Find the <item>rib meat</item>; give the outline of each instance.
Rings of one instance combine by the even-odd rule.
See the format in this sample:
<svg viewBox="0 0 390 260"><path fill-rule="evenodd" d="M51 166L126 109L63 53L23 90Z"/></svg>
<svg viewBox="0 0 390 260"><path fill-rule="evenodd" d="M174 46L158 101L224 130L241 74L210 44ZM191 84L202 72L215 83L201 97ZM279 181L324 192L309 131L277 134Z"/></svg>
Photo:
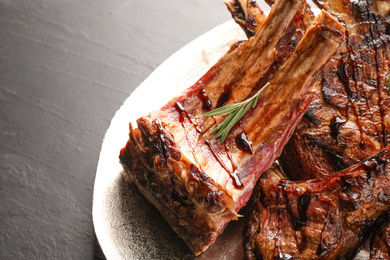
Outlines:
<svg viewBox="0 0 390 260"><path fill-rule="evenodd" d="M265 21L267 17L255 1L251 0L225 0L224 2L236 23L240 25L243 30L248 38L251 38L256 35L259 30L260 30L261 26Z"/></svg>
<svg viewBox="0 0 390 260"><path fill-rule="evenodd" d="M225 3L233 18L246 34L248 38L254 37L261 28L265 21L266 17L254 0L224 0ZM286 32L285 36L279 43L279 45L276 49L276 59L271 69L275 71L280 67L289 56L296 46L312 21L314 16L309 5L305 3L304 7L301 11L300 17L296 17L297 23L295 27L290 27L290 31Z"/></svg>
<svg viewBox="0 0 390 260"><path fill-rule="evenodd" d="M245 243L246 259L352 259L361 244L379 216L390 209L390 201L388 197L390 193L390 146L376 155L340 172L321 180L297 181L290 181L282 178L277 174L277 170L270 169L261 176L258 186L258 196L245 233Z"/></svg>
<svg viewBox="0 0 390 260"><path fill-rule="evenodd" d="M367 1L338 0L334 1L327 0L321 1L317 0L316 4L328 11L345 24L347 32L346 45L338 51L325 66L322 75L314 85L315 99L287 145L281 157L281 164L290 177L297 180L303 179L320 178L341 170L375 154L388 145L390 140L390 97L388 87L388 78L390 74L389 60L390 50L389 39L390 27L388 22L389 18L380 16L389 12L387 8L388 3L384 1L371 2Z"/></svg>
<svg viewBox="0 0 390 260"><path fill-rule="evenodd" d="M390 110L390 97L388 88L389 66L389 40L390 28L389 21L390 3L386 1L356 1L342 0L332 1L326 0L322 1L316 0L316 5L330 12L346 25L347 33L347 44L325 65L322 77L314 84L315 98L303 119L298 125L295 132L283 151L280 162L284 170L292 179L299 180L317 178L322 178L352 165L378 152L389 144ZM379 243L377 238L377 243L383 245L387 242Z"/></svg>
<svg viewBox="0 0 390 260"><path fill-rule="evenodd" d="M372 238L371 243L370 259L368 260L386 260L390 259L390 229L389 216L390 215L386 214L385 221L387 223L386 225L382 225L376 232Z"/></svg>
<svg viewBox="0 0 390 260"><path fill-rule="evenodd" d="M310 103L312 95L303 95L316 79L317 72L335 51L344 37L344 28L324 11L308 29L296 48L276 72L272 66L277 59L276 55L283 42L288 43L302 18L303 0L280 0L274 4L267 19L254 37L243 43L238 43L197 82L179 96L174 98L158 111L137 120L138 128L134 129L130 123L129 140L120 153L120 161L123 166L125 176L135 183L148 200L153 203L172 227L184 240L195 254L199 254L209 246L223 230L228 222L238 217L237 212L246 204L259 177L274 162ZM248 112L233 129L223 144L209 133L223 120L223 116L205 118L202 114L216 107L242 101L256 93L266 82L270 82L270 86L264 89L258 100L256 107Z"/></svg>

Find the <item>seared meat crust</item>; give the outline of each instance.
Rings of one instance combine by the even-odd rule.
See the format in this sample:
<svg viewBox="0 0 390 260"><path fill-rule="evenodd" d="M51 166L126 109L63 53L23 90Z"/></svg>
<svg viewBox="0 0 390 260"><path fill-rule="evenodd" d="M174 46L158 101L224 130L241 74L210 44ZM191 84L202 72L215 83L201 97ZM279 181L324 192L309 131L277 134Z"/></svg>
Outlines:
<svg viewBox="0 0 390 260"><path fill-rule="evenodd" d="M386 224L381 223L378 225L382 224L376 231L371 240L370 260L389 260L390 258L390 231L389 214L385 214L383 222Z"/></svg>
<svg viewBox="0 0 390 260"><path fill-rule="evenodd" d="M345 24L347 31L346 45L341 48L324 67L323 74L315 84L313 88L315 99L284 150L280 160L284 170L294 180L320 178L341 170L375 154L388 145L390 138L390 96L388 88L388 78L390 74L389 59L390 52L389 23L389 18L380 16L385 11L372 1L360 1L338 0L336 1L315 1L318 6L328 11Z"/></svg>
<svg viewBox="0 0 390 260"><path fill-rule="evenodd" d="M378 218L390 209L390 188L388 184L390 180L390 146L380 153L338 173L321 180L297 181L290 181L282 178L278 175L276 170L270 169L262 175L258 184L258 195L245 232L245 259L352 259Z"/></svg>

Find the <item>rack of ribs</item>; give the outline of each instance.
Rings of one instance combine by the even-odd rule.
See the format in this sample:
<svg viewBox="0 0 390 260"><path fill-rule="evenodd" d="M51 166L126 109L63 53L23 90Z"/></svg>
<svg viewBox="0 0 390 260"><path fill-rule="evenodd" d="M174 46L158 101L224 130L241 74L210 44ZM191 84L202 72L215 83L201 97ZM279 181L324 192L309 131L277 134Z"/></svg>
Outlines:
<svg viewBox="0 0 390 260"><path fill-rule="evenodd" d="M255 1L245 0L225 0L224 2L226 5L234 20L243 30L248 38L251 38L256 35L264 23L267 17Z"/></svg>
<svg viewBox="0 0 390 260"><path fill-rule="evenodd" d="M323 74L313 86L314 100L286 146L279 161L284 171L291 179L299 180L323 178L357 163L375 154L389 145L390 137L390 97L388 84L390 72L390 40L389 36L390 32L390 3L386 1L354 1L344 0L330 1L314 1L321 8L325 9L340 20L346 26L346 45L341 48L324 67ZM375 240L377 245L386 245L386 240L381 243L377 240L382 236L378 235Z"/></svg>
<svg viewBox="0 0 390 260"><path fill-rule="evenodd" d="M174 98L159 110L137 120L137 129L130 124L129 139L119 156L126 178L135 183L143 195L155 206L170 225L196 255L207 249L224 229L228 222L239 217L238 212L249 200L256 182L262 173L273 164L312 101L312 93L306 94L324 65L334 53L344 39L344 27L325 11L315 18L297 44L293 46L287 46L302 23L305 1L301 0L278 0L272 7L271 11L254 36L246 41L237 43L199 80L180 95ZM223 143L210 133L224 118L224 116L203 117L204 113L218 107L242 101L250 97L268 83L259 97L256 107L250 110L233 128ZM277 57L280 52L284 53L283 58Z"/></svg>

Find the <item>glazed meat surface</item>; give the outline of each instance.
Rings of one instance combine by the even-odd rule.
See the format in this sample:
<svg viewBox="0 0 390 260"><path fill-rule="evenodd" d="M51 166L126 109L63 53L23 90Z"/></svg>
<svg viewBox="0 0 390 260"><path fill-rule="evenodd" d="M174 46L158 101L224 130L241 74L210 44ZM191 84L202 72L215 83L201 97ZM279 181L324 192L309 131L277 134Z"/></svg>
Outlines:
<svg viewBox="0 0 390 260"><path fill-rule="evenodd" d="M238 217L238 212L247 202L260 175L273 164L312 100L312 94L304 95L318 76L318 72L333 54L344 39L344 28L326 12L322 12L316 19L296 46L295 51L285 51L284 59L278 59L277 53L289 43L294 33L301 24L304 1L280 0L273 5L270 14L254 37L245 42L238 43L197 82L179 96L174 98L158 111L137 120L138 129L130 126L129 140L120 153L120 161L123 166L125 176L136 184L139 189L150 202L154 204L174 230L181 236L195 254L199 254L209 246L223 230L228 222ZM248 112L232 130L223 144L210 133L224 118L224 116L204 117L204 113L217 107L242 101L251 96L267 83L271 83L261 94L255 107ZM276 61L280 67L274 68Z"/></svg>
<svg viewBox="0 0 390 260"><path fill-rule="evenodd" d="M280 160L284 170L291 178L297 180L323 177L355 164L366 158L375 154L388 145L390 140L390 97L388 88L389 66L389 35L390 29L387 16L380 16L388 13L388 3L384 1L354 1L346 0L328 1L315 1L319 7L328 11L345 24L347 32L347 38L346 42L324 67L323 73L313 87L315 98L286 147Z"/></svg>
<svg viewBox="0 0 390 260"><path fill-rule="evenodd" d="M345 24L347 31L347 37L346 46L342 48L335 54L324 68L323 74L313 86L315 98L283 152L280 161L284 170L292 179L299 180L318 178L322 178L357 163L366 158L375 154L389 144L390 110L388 81L389 75L389 16L390 6L389 1L360 1L339 0L335 1L315 1L318 6L327 10ZM383 251L379 245L385 245L386 241L380 242L379 239L384 237L379 235L375 240L378 247L374 250L376 255Z"/></svg>
<svg viewBox="0 0 390 260"><path fill-rule="evenodd" d="M390 146L385 150L362 162L333 175L321 180L301 181L290 181L280 177L277 169L270 169L262 175L259 182L256 202L244 234L246 259L352 259L380 215L388 211L390 207L390 185Z"/></svg>
<svg viewBox="0 0 390 260"><path fill-rule="evenodd" d="M267 17L255 1L249 0L225 0L224 2L236 23L242 28L248 38L252 38L259 31Z"/></svg>
<svg viewBox="0 0 390 260"><path fill-rule="evenodd" d="M380 221L385 223L386 224L381 223L379 227L374 234L371 240L370 260L386 260L390 259L390 231L389 214L384 215L384 221Z"/></svg>

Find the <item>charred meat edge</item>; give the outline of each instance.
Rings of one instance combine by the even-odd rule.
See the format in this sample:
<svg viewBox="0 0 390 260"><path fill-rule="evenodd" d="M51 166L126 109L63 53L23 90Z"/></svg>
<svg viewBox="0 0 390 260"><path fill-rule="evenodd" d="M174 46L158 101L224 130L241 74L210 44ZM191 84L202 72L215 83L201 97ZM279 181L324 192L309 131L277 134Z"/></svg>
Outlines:
<svg viewBox="0 0 390 260"><path fill-rule="evenodd" d="M390 216L390 212L388 212L388 213L384 215L382 219L379 221L378 226L375 230L376 230L373 236L372 237L370 247L370 256L369 260L379 260L390 259L390 224L389 220ZM381 194L381 199L384 200L388 200L388 194Z"/></svg>
<svg viewBox="0 0 390 260"><path fill-rule="evenodd" d="M256 2L252 0L225 0L224 2L236 23L240 25L243 30L248 38L252 38L260 29L262 24L264 23L267 18Z"/></svg>
<svg viewBox="0 0 390 260"><path fill-rule="evenodd" d="M390 1L352 1L346 0L326 1L313 1L320 7L330 12L346 25L347 31L347 44L325 66L323 75L316 84L318 93L297 129L283 151L280 161L285 171L292 179L299 180L317 178L322 178L356 163L376 153L381 149L389 144L390 111L389 107L390 97L387 84L390 70L389 62L389 21ZM387 241L377 241L378 244L384 245Z"/></svg>
<svg viewBox="0 0 390 260"><path fill-rule="evenodd" d="M246 259L347 259L352 259L376 221L381 215L389 210L390 202L385 194L390 194L390 188L388 184L390 180L390 146L380 153L338 173L321 180L299 181L291 181L280 178L274 171L269 170L262 175L258 185L258 197L245 232L245 251Z"/></svg>
<svg viewBox="0 0 390 260"><path fill-rule="evenodd" d="M372 1L362 1L336 0L338 1L315 1L317 5L333 14L345 24L347 31L346 45L325 65L323 74L316 83L317 93L316 97L302 121L297 127L296 131L283 152L281 162L284 169L292 179L298 180L302 179L321 178L359 162L383 149L389 143L390 113L389 105L390 97L387 85L390 72L389 37L389 23L388 18L382 18Z"/></svg>

